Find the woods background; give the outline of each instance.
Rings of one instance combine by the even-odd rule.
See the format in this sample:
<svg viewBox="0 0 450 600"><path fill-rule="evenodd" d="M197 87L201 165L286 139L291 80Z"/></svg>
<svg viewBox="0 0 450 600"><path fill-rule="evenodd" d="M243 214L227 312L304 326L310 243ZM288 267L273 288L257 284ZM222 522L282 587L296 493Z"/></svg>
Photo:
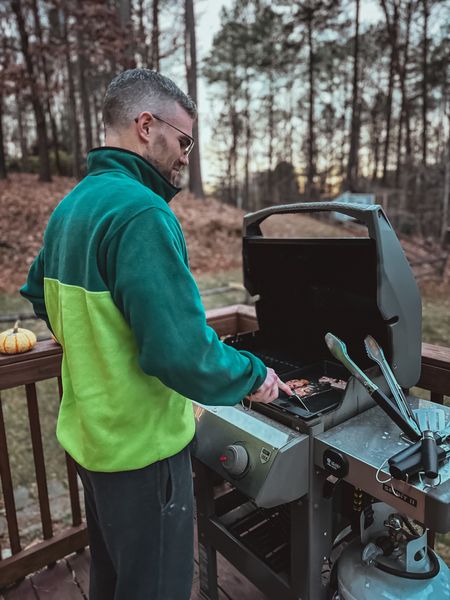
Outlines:
<svg viewBox="0 0 450 600"><path fill-rule="evenodd" d="M207 57L197 60L196 37L202 35L197 14L205 10L205 0L147 0L1 0L0 8L0 179L15 171L38 172L40 181L49 181L53 175L83 176L85 152L102 143L101 103L107 84L120 69L141 66L157 69L176 80L198 102L197 84L200 80L207 91L194 136L198 139L198 128L208 127L208 143L194 147L189 170L189 189L200 199L205 189L222 200L249 211L271 204L335 197L340 191L375 192L378 200L389 207L389 215L398 230L444 242L447 236L450 180L450 99L449 95L450 5L449 0L320 0L292 1L244 0L226 2L221 11L220 26ZM201 164L208 174L203 186Z"/></svg>

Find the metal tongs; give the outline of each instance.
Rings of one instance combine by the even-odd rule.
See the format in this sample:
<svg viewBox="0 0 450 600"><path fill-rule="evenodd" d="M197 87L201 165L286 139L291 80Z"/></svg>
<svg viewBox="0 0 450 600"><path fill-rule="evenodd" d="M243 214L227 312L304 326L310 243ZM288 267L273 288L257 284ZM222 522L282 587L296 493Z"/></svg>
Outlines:
<svg viewBox="0 0 450 600"><path fill-rule="evenodd" d="M426 479L433 481L438 477L438 463L442 457L442 452L438 452L436 437L432 431L428 430L421 431L420 427L411 409L408 404L405 396L384 356L381 348L371 336L366 337L365 344L368 355L379 365L392 393L395 405L381 390L349 357L345 343L331 333L327 333L325 337L326 344L335 358L340 361L365 388L378 404L399 427L412 442L410 447L403 450L389 460L391 474L398 478L405 478L423 469ZM401 477L393 473L402 474Z"/></svg>
<svg viewBox="0 0 450 600"><path fill-rule="evenodd" d="M399 427L405 434L410 439L414 442L422 438L422 434L415 420L406 418L396 403L394 404L384 393L351 359L348 354L346 346L344 342L331 333L325 334L325 341L332 355L344 365L350 372L364 387L382 409Z"/></svg>
<svg viewBox="0 0 450 600"><path fill-rule="evenodd" d="M407 401L403 391L395 377L388 362L387 361L381 348L375 339L371 336L367 335L364 341L367 354L372 360L378 364L391 392L392 395L400 411L421 436L421 429L419 424Z"/></svg>

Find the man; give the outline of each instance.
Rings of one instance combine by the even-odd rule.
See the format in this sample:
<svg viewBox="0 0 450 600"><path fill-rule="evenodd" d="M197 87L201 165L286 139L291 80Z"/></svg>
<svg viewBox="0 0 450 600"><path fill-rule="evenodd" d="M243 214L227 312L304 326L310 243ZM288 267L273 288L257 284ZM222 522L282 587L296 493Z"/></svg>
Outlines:
<svg viewBox="0 0 450 600"><path fill-rule="evenodd" d="M184 239L178 221L167 204L180 189L175 187L193 144L192 125L197 112L194 103L170 80L156 72L138 68L120 73L110 84L103 103L107 145L88 154L88 174L55 209L45 230L43 247L34 262L21 293L32 302L37 315L46 321L63 348L62 374L63 394L57 425L57 439L76 462L84 487L91 556L90 600L188 600L193 574L193 517L192 478L188 446L195 432L191 399L207 404L232 405L251 393L253 402L270 402L278 396L278 386L290 391L257 357L224 345L207 325L197 286L190 273Z"/></svg>

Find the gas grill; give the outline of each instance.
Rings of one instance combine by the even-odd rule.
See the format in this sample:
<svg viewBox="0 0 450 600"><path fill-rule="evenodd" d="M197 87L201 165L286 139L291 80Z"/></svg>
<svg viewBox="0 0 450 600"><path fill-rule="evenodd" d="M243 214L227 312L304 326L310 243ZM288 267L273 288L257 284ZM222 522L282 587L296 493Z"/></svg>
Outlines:
<svg viewBox="0 0 450 600"><path fill-rule="evenodd" d="M225 338L226 344L255 353L285 381L301 380L300 397L288 397L283 393L270 405L243 403L234 407L195 406L197 429L194 447L198 520L201 592L204 598L217 599L215 553L217 549L270 598L320 600L327 598L378 598L379 589L390 587L394 599L398 581L401 590L406 578L415 582L408 598L422 597L427 584L443 598L450 598L450 582L446 566L426 550L426 528L442 532L450 531L450 468L445 461L440 465L438 481L415 476L403 480L391 478L387 459L420 438L408 440L395 421L375 404L371 390L334 358L324 340L328 332L344 340L353 359L390 403L397 397L365 350L364 340L369 333L381 347L400 387L409 390L420 377L421 345L421 302L416 282L396 236L381 207L328 203L311 203L272 207L244 217L243 255L245 288L255 297L259 330ZM336 211L355 218L368 229L366 237L298 239L265 238L260 230L261 221L275 214ZM367 560L359 581L353 581L351 573L362 551ZM441 408L441 438L450 430L450 409ZM432 403L408 397L409 407L434 410ZM356 587L370 578L371 592ZM426 575L437 560L439 574ZM414 543L416 560L407 562ZM449 448L442 446L439 457L446 456ZM406 575L396 575L400 563ZM392 544L396 551L384 550ZM336 561L338 549L343 557Z"/></svg>

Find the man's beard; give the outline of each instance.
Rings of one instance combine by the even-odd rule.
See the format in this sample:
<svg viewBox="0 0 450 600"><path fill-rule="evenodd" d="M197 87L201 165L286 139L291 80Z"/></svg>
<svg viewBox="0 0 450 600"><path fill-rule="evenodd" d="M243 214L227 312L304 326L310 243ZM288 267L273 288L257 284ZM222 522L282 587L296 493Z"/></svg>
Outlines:
<svg viewBox="0 0 450 600"><path fill-rule="evenodd" d="M149 147L143 157L154 166L172 185L176 186L180 180L180 173L183 167L182 163L175 161L169 165L159 160L155 155L164 154L167 150L167 143L163 135L159 135L153 143L152 151L150 154Z"/></svg>
<svg viewBox="0 0 450 600"><path fill-rule="evenodd" d="M179 187L180 187L181 182L182 178L182 169L183 169L182 165L175 165L175 171L172 170L172 175L169 179L174 186Z"/></svg>
<svg viewBox="0 0 450 600"><path fill-rule="evenodd" d="M154 166L172 185L176 186L180 183L181 176L182 164L175 162L169 167L156 159L156 158L148 153L143 157Z"/></svg>

